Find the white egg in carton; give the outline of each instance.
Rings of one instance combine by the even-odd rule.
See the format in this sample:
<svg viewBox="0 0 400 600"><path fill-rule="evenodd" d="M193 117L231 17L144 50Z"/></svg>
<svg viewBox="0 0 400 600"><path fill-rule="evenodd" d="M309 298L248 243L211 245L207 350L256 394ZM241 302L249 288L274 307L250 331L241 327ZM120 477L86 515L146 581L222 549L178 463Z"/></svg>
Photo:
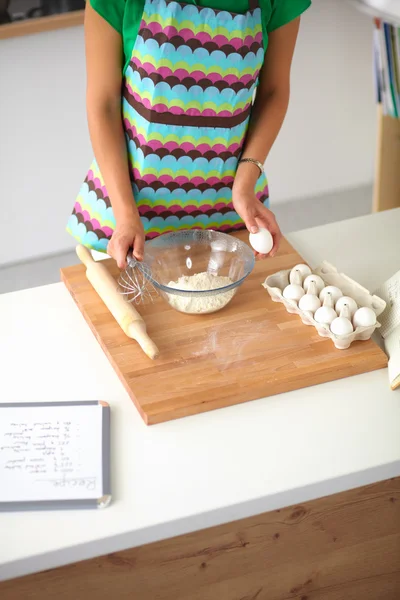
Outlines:
<svg viewBox="0 0 400 600"><path fill-rule="evenodd" d="M299 315L305 325L314 326L320 336L331 338L336 348L341 349L347 349L353 341L369 340L375 330L381 326L376 319L387 308L384 300L372 294L358 283L338 271L333 265L325 261L312 272L307 265L296 265L293 269L281 271L266 278L263 287L267 290L273 301L283 303L287 311ZM326 323L315 320L315 315L319 321L326 319Z"/></svg>

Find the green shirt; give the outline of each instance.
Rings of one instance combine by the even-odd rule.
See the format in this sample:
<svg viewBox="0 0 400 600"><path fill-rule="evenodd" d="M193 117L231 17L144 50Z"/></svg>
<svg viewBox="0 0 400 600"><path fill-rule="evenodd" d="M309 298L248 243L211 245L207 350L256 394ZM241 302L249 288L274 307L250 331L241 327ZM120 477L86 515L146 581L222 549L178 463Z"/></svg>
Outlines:
<svg viewBox="0 0 400 600"><path fill-rule="evenodd" d="M130 60L142 17L145 0L91 0L91 6L117 31L122 35L125 61ZM268 41L268 33L286 24L300 16L311 5L311 0L260 0L263 22L264 45L267 49ZM199 6L228 11L232 10L232 0L197 0L195 4ZM248 0L235 0L235 13L245 13L248 9Z"/></svg>

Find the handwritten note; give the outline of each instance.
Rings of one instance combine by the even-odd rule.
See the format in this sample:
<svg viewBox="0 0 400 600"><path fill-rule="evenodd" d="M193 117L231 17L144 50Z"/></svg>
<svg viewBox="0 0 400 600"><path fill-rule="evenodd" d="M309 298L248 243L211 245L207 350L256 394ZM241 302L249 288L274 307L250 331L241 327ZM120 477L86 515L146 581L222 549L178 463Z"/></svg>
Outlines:
<svg viewBox="0 0 400 600"><path fill-rule="evenodd" d="M100 498L102 491L102 411L99 405L4 407L0 405L0 502L15 502L84 499Z"/></svg>
<svg viewBox="0 0 400 600"><path fill-rule="evenodd" d="M387 305L386 309L382 315L380 315L379 320L382 326L380 330L381 335L385 338L391 334L393 330L394 330L400 326L400 271L399 271L383 284L375 293L384 300L386 301Z"/></svg>

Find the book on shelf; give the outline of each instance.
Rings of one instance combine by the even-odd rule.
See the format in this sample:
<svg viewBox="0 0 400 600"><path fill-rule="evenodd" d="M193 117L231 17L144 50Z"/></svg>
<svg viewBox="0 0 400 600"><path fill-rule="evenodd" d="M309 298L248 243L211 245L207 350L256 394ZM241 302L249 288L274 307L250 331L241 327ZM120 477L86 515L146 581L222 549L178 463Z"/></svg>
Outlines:
<svg viewBox="0 0 400 600"><path fill-rule="evenodd" d="M374 51L374 75L377 101L382 104L384 114L396 118L400 118L400 28L394 25L385 22L378 18L374 18L373 53Z"/></svg>

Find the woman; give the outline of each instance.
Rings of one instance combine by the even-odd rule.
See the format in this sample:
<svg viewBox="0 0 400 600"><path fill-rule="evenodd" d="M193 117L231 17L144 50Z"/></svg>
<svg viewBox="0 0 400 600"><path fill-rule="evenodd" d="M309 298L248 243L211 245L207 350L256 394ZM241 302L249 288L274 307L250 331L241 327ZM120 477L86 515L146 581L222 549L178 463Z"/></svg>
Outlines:
<svg viewBox="0 0 400 600"><path fill-rule="evenodd" d="M143 258L144 240L175 229L206 228L230 231L245 227L255 233L259 227L268 228L275 239L271 257L277 252L281 234L273 214L268 208L268 185L262 166L281 127L288 106L290 69L299 27L300 15L310 4L310 0L236 0L234 13L230 10L231 0L193 0L186 2L171 0L91 0L87 5L85 23L88 86L87 91L88 121L95 159L83 184L67 228L80 242L93 249L108 252L124 268L129 247L139 261Z"/></svg>

